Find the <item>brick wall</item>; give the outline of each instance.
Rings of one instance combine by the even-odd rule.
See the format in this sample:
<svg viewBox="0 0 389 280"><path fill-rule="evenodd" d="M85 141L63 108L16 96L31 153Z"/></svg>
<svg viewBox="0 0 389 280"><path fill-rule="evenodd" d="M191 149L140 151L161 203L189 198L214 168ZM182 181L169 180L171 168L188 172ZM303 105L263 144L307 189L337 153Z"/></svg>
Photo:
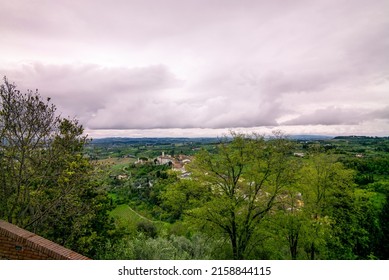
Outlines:
<svg viewBox="0 0 389 280"><path fill-rule="evenodd" d="M87 260L88 258L64 247L35 234L4 221L0 219L0 259L21 260Z"/></svg>

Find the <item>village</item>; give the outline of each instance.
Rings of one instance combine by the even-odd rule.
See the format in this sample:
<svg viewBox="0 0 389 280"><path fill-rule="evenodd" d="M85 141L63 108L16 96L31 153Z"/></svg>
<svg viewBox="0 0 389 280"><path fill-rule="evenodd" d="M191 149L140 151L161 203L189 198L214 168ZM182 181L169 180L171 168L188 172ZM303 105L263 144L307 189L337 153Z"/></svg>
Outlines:
<svg viewBox="0 0 389 280"><path fill-rule="evenodd" d="M190 177L190 172L186 170L186 165L190 163L193 159L193 156L189 156L187 155L181 154L174 156L167 154L163 151L162 151L160 156L151 159L144 157L139 157L133 164L136 166L148 165L159 166L167 166L171 168L171 170L178 173L178 177L184 179ZM123 171L118 174L114 173L110 176L118 180L127 180L130 176L130 172L128 172L128 167L124 166L121 170Z"/></svg>

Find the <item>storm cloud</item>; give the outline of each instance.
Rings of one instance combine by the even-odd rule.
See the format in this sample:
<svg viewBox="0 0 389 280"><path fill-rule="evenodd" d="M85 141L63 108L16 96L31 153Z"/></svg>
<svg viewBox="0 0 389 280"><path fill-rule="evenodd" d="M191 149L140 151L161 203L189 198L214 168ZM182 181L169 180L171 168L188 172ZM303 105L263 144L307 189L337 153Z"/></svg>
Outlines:
<svg viewBox="0 0 389 280"><path fill-rule="evenodd" d="M225 129L241 128L270 130L280 128L292 133L353 133L387 135L389 130L388 108L389 100L389 59L386 53L389 48L389 19L385 13L389 8L389 2L384 0L372 1L363 0L349 1L256 1L252 0L234 1L226 0L106 1L1 1L3 7L0 11L0 42L2 49L0 56L0 73L23 90L38 88L42 96L50 96L61 114L78 117L91 134L102 135L104 130L113 135L117 131L155 131L158 136L162 130L175 134L179 128L185 133L190 129L209 134Z"/></svg>

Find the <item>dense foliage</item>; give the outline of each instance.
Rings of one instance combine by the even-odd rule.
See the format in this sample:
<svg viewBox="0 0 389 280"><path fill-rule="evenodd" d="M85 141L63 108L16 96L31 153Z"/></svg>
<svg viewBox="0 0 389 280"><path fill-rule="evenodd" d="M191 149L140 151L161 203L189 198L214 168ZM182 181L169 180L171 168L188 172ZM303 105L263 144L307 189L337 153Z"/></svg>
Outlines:
<svg viewBox="0 0 389 280"><path fill-rule="evenodd" d="M181 259L341 259L388 259L388 249L385 242L388 233L387 202L389 186L387 174L386 154L379 149L382 138L369 144L362 155L358 138L353 138L353 142L342 139L315 141L292 141L278 133L269 139L256 135L244 135L232 133L231 137L220 139L215 149L202 149L196 153L194 159L186 168L192 173L189 179L180 179L177 173L169 171L169 167L153 163L128 165L127 174L133 174L124 180L116 180L115 187L110 189L116 201L128 205L130 210L114 214L127 230L127 236L120 245L110 247L102 258ZM144 252L152 252L152 254L142 254L136 250L138 244L142 244ZM207 246L199 244L198 240L207 240ZM193 254L194 247L204 254ZM140 189L139 180L146 183ZM136 218L130 212L142 215ZM370 178L364 181L359 178Z"/></svg>
<svg viewBox="0 0 389 280"><path fill-rule="evenodd" d="M97 182L93 180L95 169L91 162L84 157L84 147L88 140L83 134L83 128L77 121L56 116L56 109L49 99L43 101L38 92L28 92L24 94L17 90L15 85L5 79L0 89L0 218L39 234L60 244L92 257L96 252L96 248L108 238L113 227L108 216L109 205L107 201L107 196L97 188Z"/></svg>

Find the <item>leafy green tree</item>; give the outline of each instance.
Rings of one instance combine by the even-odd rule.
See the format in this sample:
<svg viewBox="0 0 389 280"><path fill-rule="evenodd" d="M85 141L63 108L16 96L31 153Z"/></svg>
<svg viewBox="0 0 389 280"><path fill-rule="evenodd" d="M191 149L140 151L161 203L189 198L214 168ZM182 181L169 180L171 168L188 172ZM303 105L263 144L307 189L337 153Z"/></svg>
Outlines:
<svg viewBox="0 0 389 280"><path fill-rule="evenodd" d="M265 140L263 136L238 134L232 133L232 141L222 141L218 146L216 153L212 154L204 150L197 154L191 168L193 181L206 192L210 192L209 200L204 202L202 206L185 212L190 216L200 225L208 228L213 232L218 232L229 239L233 259L243 259L248 257L248 250L254 238L254 234L259 226L262 219L271 212L282 189L290 185L293 180L294 172L293 166L290 162L290 155L292 143L277 133L273 139Z"/></svg>
<svg viewBox="0 0 389 280"><path fill-rule="evenodd" d="M280 196L277 212L272 217L268 225L274 236L273 239L281 246L286 243L291 258L325 259L329 258L340 259L354 259L357 244L366 238L366 232L360 225L362 217L357 210L354 192L354 171L346 168L338 161L337 156L316 149L310 151L309 157L300 160L301 168L297 170L298 174L294 185L283 191ZM365 207L359 202L360 207ZM302 255L305 250L306 256Z"/></svg>
<svg viewBox="0 0 389 280"><path fill-rule="evenodd" d="M49 139L53 139L55 128L60 124L60 119L55 116L55 107L49 103L49 99L45 102L36 94L30 91L26 94L22 94L16 89L15 85L11 84L5 79L0 88L0 135L1 139L0 146L1 157L0 166L1 173L0 177L1 183L0 190L1 201L0 212L1 216L10 222L15 223L21 226L25 226L33 220L33 204L39 194L40 187L35 180L43 181L52 176L49 171L43 172L50 166L53 159L51 151L47 149L50 144Z"/></svg>
<svg viewBox="0 0 389 280"><path fill-rule="evenodd" d="M301 171L303 175L302 182L303 186L304 208L311 216L311 224L308 237L306 244L306 249L310 259L318 258L317 254L321 252L321 258L329 258L327 250L330 242L333 252L335 247L338 247L337 253L332 258L352 258L349 251L351 247L350 243L350 234L354 234L357 229L355 226L355 213L353 207L353 199L354 177L355 173L353 170L347 169L340 163L335 155L318 152L311 154L309 160Z"/></svg>
<svg viewBox="0 0 389 280"><path fill-rule="evenodd" d="M302 190L294 187L284 190L280 195L278 201L277 210L269 219L270 221L266 224L267 230L273 233L273 239L277 243L276 247L280 252L280 249L286 242L289 253L289 257L292 259L298 259L301 252L300 247L302 247L307 238L307 234L310 224L310 215L304 207L304 201L300 191Z"/></svg>
<svg viewBox="0 0 389 280"><path fill-rule="evenodd" d="M353 250L358 259L366 259L379 257L379 253L382 248L381 242L384 234L382 230L382 223L381 214L385 206L386 198L384 194L360 189L357 189L354 193L354 207L356 214L355 220L358 225L358 233L355 237L355 240Z"/></svg>
<svg viewBox="0 0 389 280"><path fill-rule="evenodd" d="M58 243L93 257L93 247L99 244L113 230L113 226L108 217L109 204L105 193L97 188L97 182L93 181L95 169L91 162L84 157L83 150L88 140L83 134L83 128L77 121L56 116L56 107L47 98L44 102L38 92L29 91L23 95L18 89L6 79L0 88L0 217L12 223L42 235Z"/></svg>
<svg viewBox="0 0 389 280"><path fill-rule="evenodd" d="M124 259L147 260L185 260L212 259L216 258L215 254L221 246L220 242L210 239L204 235L198 233L189 238L182 236L171 235L167 237L160 237L152 238L148 237L143 234L139 234L135 237L126 236L114 245L108 244L100 251L99 258L102 259L115 259L120 260Z"/></svg>
<svg viewBox="0 0 389 280"><path fill-rule="evenodd" d="M380 214L380 225L382 232L381 238L380 241L380 246L376 249L377 255L380 259L384 259L388 260L389 258L389 191L385 196L385 201L382 210Z"/></svg>
<svg viewBox="0 0 389 280"><path fill-rule="evenodd" d="M162 201L162 206L168 214L168 221L174 221L182 219L185 211L201 206L203 202L207 201L211 195L211 192L201 186L192 180L180 180L176 182L167 186L165 190L161 193L160 197Z"/></svg>

